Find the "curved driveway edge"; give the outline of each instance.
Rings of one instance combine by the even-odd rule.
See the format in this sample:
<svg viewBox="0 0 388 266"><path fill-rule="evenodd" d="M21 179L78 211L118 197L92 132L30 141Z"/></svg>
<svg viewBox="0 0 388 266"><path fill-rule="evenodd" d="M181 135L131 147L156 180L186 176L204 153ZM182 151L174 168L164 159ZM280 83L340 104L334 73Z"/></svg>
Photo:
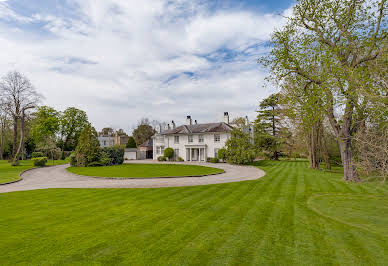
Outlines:
<svg viewBox="0 0 388 266"><path fill-rule="evenodd" d="M193 186L215 184L237 182L251 180L255 180L265 175L264 171L256 167L250 166L240 166L225 164L218 164L202 163L197 165L209 166L223 169L225 173L200 177L170 178L146 179L148 178L138 179L98 179L91 177L75 175L65 170L70 165L61 165L45 168L37 168L22 174L22 180L18 182L0 187L0 193L41 189L56 188L149 188L172 187L176 187ZM155 163L153 162L145 161L144 163ZM139 161L134 162L139 164Z"/></svg>

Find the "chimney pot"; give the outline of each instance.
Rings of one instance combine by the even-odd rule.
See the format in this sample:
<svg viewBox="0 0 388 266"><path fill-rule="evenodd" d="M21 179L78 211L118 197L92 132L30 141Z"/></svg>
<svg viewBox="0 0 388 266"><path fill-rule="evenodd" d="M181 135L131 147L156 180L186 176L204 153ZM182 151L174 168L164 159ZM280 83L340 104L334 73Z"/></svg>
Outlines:
<svg viewBox="0 0 388 266"><path fill-rule="evenodd" d="M192 125L192 120L190 115L188 115L186 120L186 124L188 125Z"/></svg>
<svg viewBox="0 0 388 266"><path fill-rule="evenodd" d="M227 124L229 124L229 116L228 112L224 112L224 122Z"/></svg>

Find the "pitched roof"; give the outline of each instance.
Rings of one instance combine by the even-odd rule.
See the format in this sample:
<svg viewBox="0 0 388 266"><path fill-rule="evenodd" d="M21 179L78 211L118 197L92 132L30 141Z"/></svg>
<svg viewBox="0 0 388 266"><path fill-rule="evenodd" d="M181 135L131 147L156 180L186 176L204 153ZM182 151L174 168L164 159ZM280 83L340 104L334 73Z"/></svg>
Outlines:
<svg viewBox="0 0 388 266"><path fill-rule="evenodd" d="M165 135L172 134L183 134L204 133L214 133L229 132L233 130L233 127L223 122L222 122L217 123L196 124L190 125L183 125L176 128L162 132L161 134Z"/></svg>
<svg viewBox="0 0 388 266"><path fill-rule="evenodd" d="M140 147L153 147L153 141L154 140L150 139L148 140L139 146Z"/></svg>

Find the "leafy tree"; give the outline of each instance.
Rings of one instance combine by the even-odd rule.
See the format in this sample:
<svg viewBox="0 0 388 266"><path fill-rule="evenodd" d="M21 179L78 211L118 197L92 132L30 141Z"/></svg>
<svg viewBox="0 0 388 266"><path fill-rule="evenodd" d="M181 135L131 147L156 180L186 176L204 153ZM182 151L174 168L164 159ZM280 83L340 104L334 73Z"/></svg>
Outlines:
<svg viewBox="0 0 388 266"><path fill-rule="evenodd" d="M137 146L135 140L132 136L130 136L126 145L126 148L137 148Z"/></svg>
<svg viewBox="0 0 388 266"><path fill-rule="evenodd" d="M85 167L94 162L99 161L99 153L100 151L99 142L97 138L97 133L95 129L88 123L84 128L79 138L77 146L75 152L75 159L77 163L77 166L81 166Z"/></svg>
<svg viewBox="0 0 388 266"><path fill-rule="evenodd" d="M231 133L231 138L227 140L225 145L226 147L226 157L228 163L237 164L245 164L253 161L256 156L255 149L251 141L250 134L246 133L239 129L233 129Z"/></svg>
<svg viewBox="0 0 388 266"><path fill-rule="evenodd" d="M59 119L60 113L53 108L46 106L42 106L33 114L34 118L32 128L32 134L38 150L42 150L48 153L51 153L52 160L54 160L54 152L57 147L56 142L56 135L59 130Z"/></svg>
<svg viewBox="0 0 388 266"><path fill-rule="evenodd" d="M346 0L342 1L324 0L299 0L294 7L292 15L285 26L273 33L271 40L272 50L268 56L262 57L259 62L270 68L273 80L282 87L286 79L302 79L308 84L313 84L323 93L322 104L325 108L325 113L336 136L340 148L345 180L355 182L360 181L353 158L354 150L352 139L364 122L368 113L369 101L368 97L364 97L365 87L372 94L377 93L372 76L367 70L368 64L377 60L387 51L387 23L386 16L387 4L386 0L375 1L359 0ZM312 88L307 85L306 89Z"/></svg>
<svg viewBox="0 0 388 266"><path fill-rule="evenodd" d="M263 100L260 104L260 109L257 118L255 122L255 142L257 146L260 149L272 152L274 160L278 160L279 154L280 142L281 144L279 133L281 129L280 118L280 113L279 94L272 94L267 98Z"/></svg>
<svg viewBox="0 0 388 266"><path fill-rule="evenodd" d="M155 130L148 124L140 123L138 126L133 132L133 138L134 138L137 145L140 145L144 143L144 142L148 140L155 134Z"/></svg>
<svg viewBox="0 0 388 266"><path fill-rule="evenodd" d="M169 148L164 149L164 157L168 158L170 161L174 156L174 150L172 148L168 147Z"/></svg>
<svg viewBox="0 0 388 266"><path fill-rule="evenodd" d="M62 114L60 121L60 132L62 151L66 150L74 150L77 145L79 136L85 127L89 124L87 114L83 111L73 107L68 107Z"/></svg>

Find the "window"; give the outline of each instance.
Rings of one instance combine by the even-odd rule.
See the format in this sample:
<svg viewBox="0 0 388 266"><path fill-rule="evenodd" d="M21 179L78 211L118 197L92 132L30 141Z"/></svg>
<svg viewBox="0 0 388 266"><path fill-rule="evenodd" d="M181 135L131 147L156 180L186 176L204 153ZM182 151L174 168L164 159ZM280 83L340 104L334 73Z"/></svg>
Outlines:
<svg viewBox="0 0 388 266"><path fill-rule="evenodd" d="M214 151L214 158L218 158L218 153L219 149L217 148L215 148Z"/></svg>
<svg viewBox="0 0 388 266"><path fill-rule="evenodd" d="M220 135L219 134L215 134L214 137L214 142L220 142Z"/></svg>
<svg viewBox="0 0 388 266"><path fill-rule="evenodd" d="M203 135L199 135L198 137L198 141L199 143L203 143L204 141L204 136Z"/></svg>
<svg viewBox="0 0 388 266"><path fill-rule="evenodd" d="M164 146L157 146L156 149L156 154L161 155L163 154L164 150Z"/></svg>
<svg viewBox="0 0 388 266"><path fill-rule="evenodd" d="M106 141L104 139L103 144L103 146L106 146Z"/></svg>
<svg viewBox="0 0 388 266"><path fill-rule="evenodd" d="M179 149L174 149L174 158L177 159L179 158Z"/></svg>
<svg viewBox="0 0 388 266"><path fill-rule="evenodd" d="M191 143L193 142L193 137L194 136L190 135L188 137L188 142Z"/></svg>
<svg viewBox="0 0 388 266"><path fill-rule="evenodd" d="M179 136L174 136L174 143L178 144L179 142Z"/></svg>

